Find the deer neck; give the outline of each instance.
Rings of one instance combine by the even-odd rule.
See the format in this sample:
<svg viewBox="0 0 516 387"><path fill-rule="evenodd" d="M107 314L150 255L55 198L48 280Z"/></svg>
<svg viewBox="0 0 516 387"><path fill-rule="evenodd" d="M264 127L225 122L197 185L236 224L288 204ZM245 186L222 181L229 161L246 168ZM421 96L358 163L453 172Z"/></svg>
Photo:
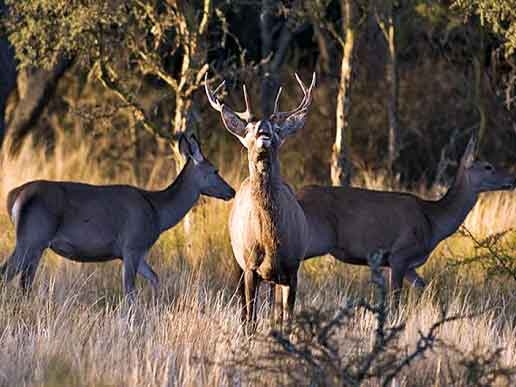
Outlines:
<svg viewBox="0 0 516 387"><path fill-rule="evenodd" d="M280 166L278 158L270 152L268 152L262 156L260 156L255 160L249 162L250 182L253 189L262 190L268 190L268 191L277 189L281 184Z"/></svg>
<svg viewBox="0 0 516 387"><path fill-rule="evenodd" d="M268 154L263 156L258 162L249 162L250 174L251 197L253 204L253 212L260 231L259 240L259 244L264 253L264 259L257 271L265 278L271 278L269 277L278 271L278 252L280 245L279 236L280 218L278 198L278 191L282 184L279 161L274 155Z"/></svg>
<svg viewBox="0 0 516 387"><path fill-rule="evenodd" d="M477 202L478 197L478 193L473 190L464 171L459 170L454 182L445 195L439 201L431 202L430 210L426 213L431 221L433 230L433 237L432 239L435 244L454 233L463 222L468 214Z"/></svg>
<svg viewBox="0 0 516 387"><path fill-rule="evenodd" d="M194 166L192 161L188 160L178 176L167 188L161 191L156 191L151 193L151 200L154 207L158 214L159 222L160 232L167 230L176 225L188 212L194 205L200 197L200 191L193 177L193 170Z"/></svg>

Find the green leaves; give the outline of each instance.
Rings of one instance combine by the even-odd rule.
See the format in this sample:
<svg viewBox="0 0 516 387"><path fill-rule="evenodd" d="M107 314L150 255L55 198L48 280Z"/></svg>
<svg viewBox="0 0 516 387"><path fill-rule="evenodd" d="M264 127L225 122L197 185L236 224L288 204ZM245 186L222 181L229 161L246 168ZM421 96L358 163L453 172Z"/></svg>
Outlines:
<svg viewBox="0 0 516 387"><path fill-rule="evenodd" d="M91 64L99 56L104 44L112 45L119 44L128 25L127 11L121 2L62 0L40 0L30 1L8 0L9 13L7 22L9 38L16 49L16 53L22 67L34 65L50 68L60 56L79 57Z"/></svg>
<svg viewBox="0 0 516 387"><path fill-rule="evenodd" d="M476 14L480 19L481 25L489 28L492 32L503 40L506 56L514 54L516 47L516 0L457 0L453 3L452 7L460 10L465 13L468 18Z"/></svg>

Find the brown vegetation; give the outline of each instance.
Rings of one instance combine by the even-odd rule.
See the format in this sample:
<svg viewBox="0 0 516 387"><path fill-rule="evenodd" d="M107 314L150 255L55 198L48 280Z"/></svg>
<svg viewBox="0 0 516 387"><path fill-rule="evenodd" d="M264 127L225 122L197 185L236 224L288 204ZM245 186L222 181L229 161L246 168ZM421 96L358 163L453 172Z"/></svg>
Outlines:
<svg viewBox="0 0 516 387"><path fill-rule="evenodd" d="M143 293L132 311L123 301L118 264L75 264L47 253L32 293L25 297L15 285L0 285L0 386L35 385L43 386L94 385L98 386L127 385L247 385L269 381L270 372L288 366L289 372L277 377L283 385L303 377L306 385L314 375L304 362L281 348L285 336L270 336L267 319L261 319L255 340L246 340L241 325L235 278L232 274L233 260L226 226L229 204L209 199L194 209L191 221L195 234L186 235L181 227L164 234L148 257L163 281L157 305L152 303L150 289L140 285ZM510 385L499 371L514 367L516 361L514 280L502 274L491 277L476 263L458 267L449 264L487 252L476 250L469 238L457 235L444 242L422 270L431 283L421 294L410 289L406 305L400 312L386 315L386 329L402 324L404 328L384 354L391 361L402 359L416 349L416 344L442 316L442 307L446 308L448 315L475 316L448 322L435 330L437 345L402 369L396 377L396 384L407 386L479 384L497 374L496 385ZM303 264L300 276L297 333L285 338L300 346L300 337L308 341L307 328L313 335L336 317L343 306L351 305L361 298L374 305L380 300L368 282L368 271L323 258ZM69 136L56 142L56 155L49 157L26 144L17 159L2 159L1 196L14 185L36 178L70 179L100 183L111 181L95 156L99 149L81 136ZM324 367L336 367L357 356L361 357L373 348L378 319L376 314L362 308L352 309L344 324L335 326L330 343L338 348L338 357L324 360ZM516 221L514 193L485 195L466 222L473 226L469 230L479 238L486 237L485 230L499 230ZM162 187L174 174L163 159L150 156L148 162L169 176L154 178L157 172L149 174L148 188ZM4 212L0 219L5 233L0 242L0 254L6 257L14 242L14 233ZM250 375L248 367L262 365L256 358L239 357L241 361L250 360L241 367L235 367L234 354L243 353L242 342L268 365ZM242 177L232 166L222 163L221 172L237 186ZM505 236L505 255L515 257L514 233ZM134 178L128 172L115 175L116 182L131 182ZM372 378L368 384L381 383ZM264 305L259 313L268 313ZM382 181L370 176L368 181Z"/></svg>

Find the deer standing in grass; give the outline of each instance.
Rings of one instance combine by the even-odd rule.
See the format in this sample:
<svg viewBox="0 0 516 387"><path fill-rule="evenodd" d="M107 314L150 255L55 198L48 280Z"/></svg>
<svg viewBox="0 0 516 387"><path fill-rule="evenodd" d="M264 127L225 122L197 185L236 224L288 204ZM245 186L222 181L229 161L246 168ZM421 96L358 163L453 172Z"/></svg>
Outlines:
<svg viewBox="0 0 516 387"><path fill-rule="evenodd" d="M391 269L391 285L394 291L401 290L404 278L415 287L424 287L426 282L416 273L416 269L424 264L438 243L456 231L475 204L481 192L513 189L516 185L516 177L503 170L496 170L490 163L474 161L475 140L472 136L462 157L454 182L444 197L436 201L424 200L414 195L405 193L375 191L350 187L309 186L300 190L297 195L309 223L311 240L305 258L329 254L342 262L360 265L367 265L367 256L375 251L382 250L390 252L381 265Z"/></svg>
<svg viewBox="0 0 516 387"><path fill-rule="evenodd" d="M123 262L123 283L125 294L133 301L137 273L149 281L157 292L158 277L145 259L148 252L161 234L178 223L198 200L201 194L227 200L234 197L235 192L219 175L217 170L204 156L196 139L188 135L181 135L179 142L180 152L188 159L181 172L169 187L161 191L148 191L126 185L97 186L72 182L32 181L13 190L8 194L7 209L16 230L16 245L12 254L0 269L0 276L7 282L21 272L21 285L23 289L30 289L43 252L49 248L59 255L78 262L102 262L120 258Z"/></svg>
<svg viewBox="0 0 516 387"><path fill-rule="evenodd" d="M291 187L283 181L280 173L279 150L284 141L304 126L311 99L312 90L315 84L315 73L308 90L296 74L297 79L304 94L302 101L296 109L288 112L277 112L281 88L276 96L274 112L267 119L255 120L250 111L248 96L244 85L244 95L246 110L241 113L234 112L215 97L217 89L212 93L206 84L206 92L211 106L221 114L222 120L227 130L237 137L248 151L249 176L242 184L236 195L230 216L229 227L232 248L236 259L243 272L244 282L240 281L241 296L243 301L243 316L248 323L256 322L255 300L260 281L264 280L272 283L275 288L275 322L289 321L292 317L296 294L298 268L305 254L309 238L308 227L303 210L299 204Z"/></svg>

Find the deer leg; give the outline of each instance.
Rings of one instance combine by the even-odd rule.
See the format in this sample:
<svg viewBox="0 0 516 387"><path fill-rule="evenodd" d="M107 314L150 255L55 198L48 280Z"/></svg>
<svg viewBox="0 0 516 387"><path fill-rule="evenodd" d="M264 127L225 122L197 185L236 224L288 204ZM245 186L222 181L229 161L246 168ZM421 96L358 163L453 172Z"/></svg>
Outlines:
<svg viewBox="0 0 516 387"><path fill-rule="evenodd" d="M28 293L31 289L41 258L44 249L36 249L27 254L24 263L21 274L20 281L20 285L23 290Z"/></svg>
<svg viewBox="0 0 516 387"><path fill-rule="evenodd" d="M158 292L159 283L159 279L157 275L153 270L151 266L147 263L145 259L142 259L139 264L138 267L137 272L143 277L150 282L153 288L154 297L155 296L157 296Z"/></svg>
<svg viewBox="0 0 516 387"><path fill-rule="evenodd" d="M389 264L391 268L391 288L394 293L395 301L399 304L404 277L408 274L411 275L416 272L409 273L409 268L413 266L410 262L414 262L414 257L421 257L422 255L421 248L418 247L417 243L410 244L404 243L406 247L398 248L394 248L388 258Z"/></svg>
<svg viewBox="0 0 516 387"><path fill-rule="evenodd" d="M20 249L16 247L12 254L0 268L0 276L2 277L3 281L7 283L11 281L16 275L22 271L23 267L23 263L24 257Z"/></svg>
<svg viewBox="0 0 516 387"><path fill-rule="evenodd" d="M295 273L291 278L288 286L283 286L283 318L289 325L293 317L296 296L297 286L297 269Z"/></svg>
<svg viewBox="0 0 516 387"><path fill-rule="evenodd" d="M6 283L10 282L15 276L21 273L20 283L23 290L28 291L31 286L44 249L44 247L21 247L17 246L10 257L8 259L0 268L0 277L2 277Z"/></svg>
<svg viewBox="0 0 516 387"><path fill-rule="evenodd" d="M423 288L427 285L426 284L422 277L418 275L415 269L413 268L412 268L407 270L404 278L414 287L417 288Z"/></svg>
<svg viewBox="0 0 516 387"><path fill-rule="evenodd" d="M17 274L22 273L21 284L23 289L28 289L32 284L42 253L49 245L50 241L55 234L58 223L56 216L48 210L44 203L35 198L24 206L21 216L17 223L16 230L16 246L11 256L0 269L0 273L6 282L11 281Z"/></svg>
<svg viewBox="0 0 516 387"><path fill-rule="evenodd" d="M245 270L244 273L245 297L246 307L246 319L247 323L256 323L256 315L255 306L256 302L257 290L259 286L259 280L258 276L254 271L250 270Z"/></svg>
<svg viewBox="0 0 516 387"><path fill-rule="evenodd" d="M267 296L270 314L271 318L274 318L275 312L275 284L271 282L268 289Z"/></svg>
<svg viewBox="0 0 516 387"><path fill-rule="evenodd" d="M401 292L403 283L403 279L406 273L406 269L404 265L393 265L391 262L391 275L390 279L391 285L391 290L393 294L394 298L394 303L397 307L400 303L401 299Z"/></svg>
<svg viewBox="0 0 516 387"><path fill-rule="evenodd" d="M136 288L135 286L136 276L140 262L144 260L144 256L146 255L146 252L142 252L135 250L127 250L123 255L123 286L125 295L130 303L133 303L135 300L135 292Z"/></svg>
<svg viewBox="0 0 516 387"><path fill-rule="evenodd" d="M283 320L283 296L282 292L283 290L281 285L272 284L271 289L273 293L273 299L274 319L274 325L280 328Z"/></svg>
<svg viewBox="0 0 516 387"><path fill-rule="evenodd" d="M244 271L240 269L239 273L240 273L238 282L237 291L239 293L240 303L241 309L240 307L241 315L241 322L245 324L247 315L246 313L247 309L245 286L245 280Z"/></svg>

